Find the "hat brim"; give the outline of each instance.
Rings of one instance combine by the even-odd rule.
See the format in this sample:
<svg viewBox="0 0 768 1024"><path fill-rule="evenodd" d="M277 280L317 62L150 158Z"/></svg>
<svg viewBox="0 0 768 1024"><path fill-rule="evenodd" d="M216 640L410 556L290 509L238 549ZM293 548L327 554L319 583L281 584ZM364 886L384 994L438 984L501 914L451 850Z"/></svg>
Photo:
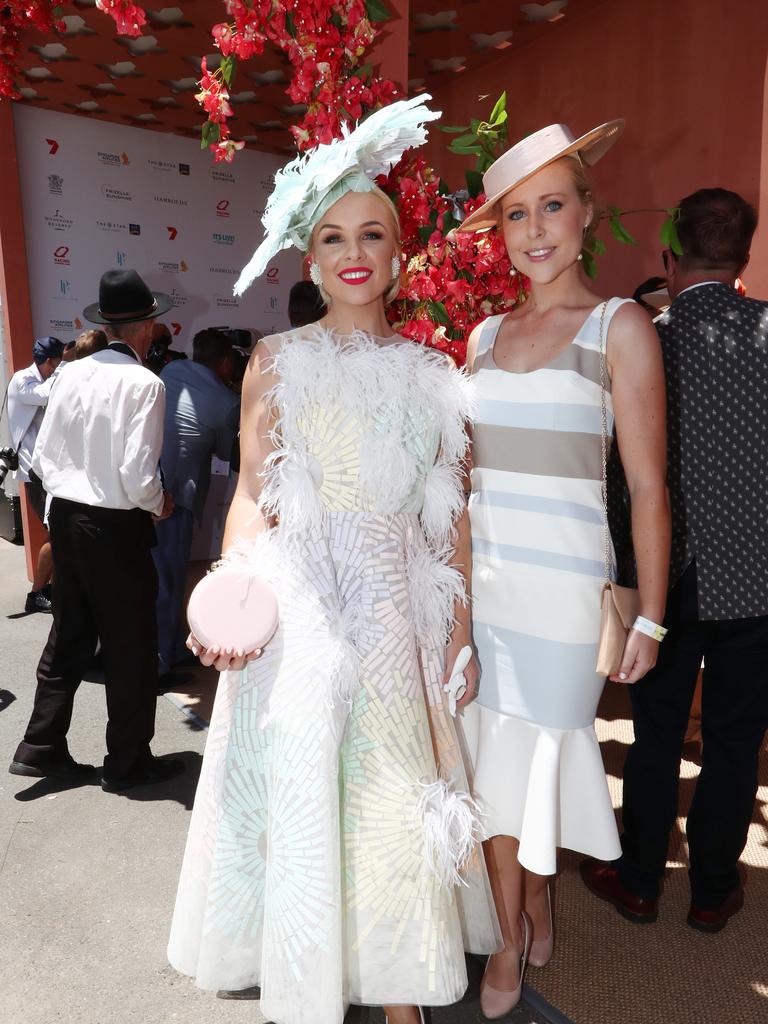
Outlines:
<svg viewBox="0 0 768 1024"><path fill-rule="evenodd" d="M168 312L173 306L173 299L168 294L152 292L156 304L153 310L146 314L125 319L112 318L104 316L101 312L99 302L91 304L83 310L83 316L88 322L114 326L126 323L139 322L156 318Z"/></svg>
<svg viewBox="0 0 768 1024"><path fill-rule="evenodd" d="M512 190L528 180L546 166L569 155L579 153L583 161L591 167L610 149L623 133L625 123L623 119L616 119L601 125L543 159L539 164L486 199L485 203L466 218L455 230L460 231L478 231L487 230L498 225L499 218L495 208L499 201Z"/></svg>

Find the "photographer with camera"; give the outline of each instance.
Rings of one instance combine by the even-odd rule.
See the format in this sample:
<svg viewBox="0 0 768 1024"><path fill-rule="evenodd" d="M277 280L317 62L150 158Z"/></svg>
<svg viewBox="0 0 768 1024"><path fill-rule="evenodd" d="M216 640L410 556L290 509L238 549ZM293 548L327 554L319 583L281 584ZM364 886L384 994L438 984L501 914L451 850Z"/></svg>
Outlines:
<svg viewBox="0 0 768 1024"><path fill-rule="evenodd" d="M9 382L7 396L9 430L13 452L0 451L0 458L5 455L7 466L16 469L16 479L24 485L28 505L44 523L46 496L41 481L30 472L35 444L65 348L64 343L55 337L46 336L36 340L32 346L33 364L16 372ZM50 541L46 541L40 549L31 590L26 599L25 608L26 613L51 612L50 586L53 570L53 564Z"/></svg>

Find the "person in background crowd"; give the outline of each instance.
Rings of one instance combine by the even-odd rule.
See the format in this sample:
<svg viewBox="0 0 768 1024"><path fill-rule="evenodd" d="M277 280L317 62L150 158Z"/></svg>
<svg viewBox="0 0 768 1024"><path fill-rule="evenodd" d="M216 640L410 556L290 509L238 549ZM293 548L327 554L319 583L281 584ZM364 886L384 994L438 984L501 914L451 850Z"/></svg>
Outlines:
<svg viewBox="0 0 768 1024"><path fill-rule="evenodd" d="M666 290L667 284L666 277L652 276L638 286L633 294L634 301L641 305L654 319L659 313L659 307L651 302L646 301L646 296L655 296L659 291ZM668 305L667 301L664 305Z"/></svg>
<svg viewBox="0 0 768 1024"><path fill-rule="evenodd" d="M174 500L174 510L170 517L157 526L157 546L152 550L159 581L157 607L159 662L159 675L168 673L175 663L189 656L185 643L188 632L181 617L194 520L201 521L210 483L212 455L229 461L239 420L239 397L228 387L233 371L232 342L220 331L209 329L194 335L192 360L171 362L160 375L166 390L166 407L161 465L166 486Z"/></svg>
<svg viewBox="0 0 768 1024"><path fill-rule="evenodd" d="M108 338L104 331L97 329L91 329L82 332L74 342L75 359L82 359L106 348L108 344Z"/></svg>
<svg viewBox="0 0 768 1024"><path fill-rule="evenodd" d="M152 754L157 683L156 574L150 550L155 541L152 517L167 518L173 507L171 495L163 491L159 469L164 409L164 384L141 364L150 343L152 320L171 307L170 297L152 293L134 270L111 270L101 277L98 302L84 310L85 319L105 325L112 342L108 348L70 366L57 384L35 447L33 467L52 497L49 518L56 583L53 592L53 625L38 667L34 708L23 741L19 744L9 770L16 775L86 781L94 775L93 766L78 764L69 753L67 737L76 692L99 639L102 648L108 717L102 788L113 793L136 785L164 782L184 769L180 759L157 759Z"/></svg>
<svg viewBox="0 0 768 1024"><path fill-rule="evenodd" d="M23 483L28 504L43 524L45 520L46 495L40 480L29 477L34 449L65 347L58 338L47 336L36 340L32 346L33 364L16 372L9 383L7 395L9 427L12 445L18 454L17 480ZM46 540L40 548L31 589L26 598L25 609L26 613L51 612L51 585L53 566L50 540Z"/></svg>
<svg viewBox="0 0 768 1024"><path fill-rule="evenodd" d="M474 791L485 811L487 856L506 948L490 958L479 994L483 1019L497 1020L509 1013L520 999L526 962L543 967L553 953L553 926L548 876L555 875L557 847L608 857L619 854L619 837L593 722L606 679L596 671L604 580L612 571L611 544L603 529L603 432L609 446L614 422L633 502L633 530L638 564L640 612L629 633L615 681L632 685L652 667L658 654L669 556L669 511L665 485L664 379L659 341L646 313L628 298L600 299L579 265L597 223L596 207L587 172L620 135L624 122L614 120L576 140L564 125L553 125L533 134L503 154L483 176L487 202L462 223L458 230L493 228L501 233L513 267L531 281L529 299L511 313L488 317L471 335L467 363L477 386L478 412L473 425L471 536L458 561L472 562L473 633L482 672L479 699L464 712L464 731L474 764Z"/></svg>
<svg viewBox="0 0 768 1024"><path fill-rule="evenodd" d="M616 863L583 862L582 878L595 895L610 902L629 920L640 923L656 920L670 833L677 814L680 759L700 667L703 657L701 770L687 820L691 894L688 925L703 932L718 932L743 905L743 889L738 862L745 845L757 788L757 765L768 717L768 303L740 296L734 284L747 262L757 219L754 209L736 193L717 188L700 190L680 202L677 229L684 255L663 252L672 304L658 323L667 373L669 441L669 481L673 523L670 583L665 622L669 632L655 669L631 690L635 739L625 761L622 854Z"/></svg>
<svg viewBox="0 0 768 1024"><path fill-rule="evenodd" d="M170 348L172 341L172 335L169 327L162 323L154 323L150 344L145 358L144 363L153 373L160 374L167 363L171 361Z"/></svg>
<svg viewBox="0 0 768 1024"><path fill-rule="evenodd" d="M73 361L76 357L76 342L73 340L67 343L64 347L64 351L62 355L62 362L66 363Z"/></svg>
<svg viewBox="0 0 768 1024"><path fill-rule="evenodd" d="M325 315L327 311L325 302L315 282L302 280L292 286L289 294L288 315L292 327L299 327L308 325L316 322Z"/></svg>

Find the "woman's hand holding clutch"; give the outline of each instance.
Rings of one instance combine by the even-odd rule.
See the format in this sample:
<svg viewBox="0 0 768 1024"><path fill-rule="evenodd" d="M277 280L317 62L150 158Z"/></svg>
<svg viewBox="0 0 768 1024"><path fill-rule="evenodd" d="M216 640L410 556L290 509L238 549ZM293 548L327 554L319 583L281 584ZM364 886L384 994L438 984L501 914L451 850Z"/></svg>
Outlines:
<svg viewBox="0 0 768 1024"><path fill-rule="evenodd" d="M241 671L248 663L261 655L263 648L273 636L279 625L279 613L276 595L270 584L243 564L232 563L219 566L200 581L191 595L187 611L191 632L186 645L205 666L213 666L219 671Z"/></svg>
<svg viewBox="0 0 768 1024"><path fill-rule="evenodd" d="M242 649L222 649L216 646L206 648L195 636L191 631L185 644L205 667L213 666L218 671L242 671L248 663L260 657L263 649L258 648L246 655Z"/></svg>

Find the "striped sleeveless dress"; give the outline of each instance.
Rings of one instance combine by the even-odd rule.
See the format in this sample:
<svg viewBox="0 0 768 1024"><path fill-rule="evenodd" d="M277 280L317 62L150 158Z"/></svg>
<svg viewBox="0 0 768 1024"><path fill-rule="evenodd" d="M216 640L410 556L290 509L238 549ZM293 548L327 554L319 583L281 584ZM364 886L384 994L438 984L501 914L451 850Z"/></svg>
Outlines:
<svg viewBox="0 0 768 1024"><path fill-rule="evenodd" d="M474 770L474 792L484 809L486 835L507 835L520 839L519 861L528 870L545 875L556 872L556 850L561 846L610 861L620 855L617 828L593 722L605 679L595 673L604 551L601 487L601 400L599 354L600 305L588 317L569 346L543 368L521 374L498 368L492 352L503 315L490 317L482 326L473 372L477 397L470 506L473 559L473 631L482 673L479 697L464 713L463 728ZM606 308L605 333L616 310L628 299L613 298ZM608 427L613 428L611 396L607 392Z"/></svg>

